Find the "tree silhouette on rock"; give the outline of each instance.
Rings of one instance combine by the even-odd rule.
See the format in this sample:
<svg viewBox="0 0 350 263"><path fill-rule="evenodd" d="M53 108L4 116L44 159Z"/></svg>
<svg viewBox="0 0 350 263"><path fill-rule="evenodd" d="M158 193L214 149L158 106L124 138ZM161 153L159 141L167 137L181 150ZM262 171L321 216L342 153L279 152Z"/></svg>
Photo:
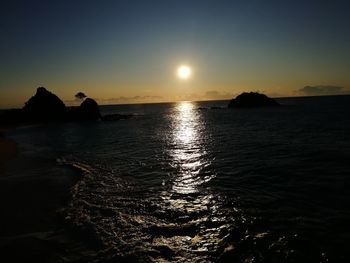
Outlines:
<svg viewBox="0 0 350 263"><path fill-rule="evenodd" d="M75 96L76 99L81 100L85 99L87 96L82 92L78 92Z"/></svg>

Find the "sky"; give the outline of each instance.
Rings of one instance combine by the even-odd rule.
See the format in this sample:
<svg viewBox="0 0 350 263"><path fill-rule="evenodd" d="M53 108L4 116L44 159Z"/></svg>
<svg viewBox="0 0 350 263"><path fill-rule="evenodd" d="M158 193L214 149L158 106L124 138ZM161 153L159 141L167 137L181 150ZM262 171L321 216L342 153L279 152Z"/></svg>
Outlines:
<svg viewBox="0 0 350 263"><path fill-rule="evenodd" d="M274 97L311 95L344 94L350 92L350 1L311 1L225 0L119 0L31 1L2 0L0 8L0 107L21 107L28 98L34 94L37 87L43 86L63 99L66 104L75 104L74 95L81 91L103 104L222 99L229 99L244 91L259 91ZM191 66L193 74L188 80L180 80L175 74L177 67L183 64Z"/></svg>

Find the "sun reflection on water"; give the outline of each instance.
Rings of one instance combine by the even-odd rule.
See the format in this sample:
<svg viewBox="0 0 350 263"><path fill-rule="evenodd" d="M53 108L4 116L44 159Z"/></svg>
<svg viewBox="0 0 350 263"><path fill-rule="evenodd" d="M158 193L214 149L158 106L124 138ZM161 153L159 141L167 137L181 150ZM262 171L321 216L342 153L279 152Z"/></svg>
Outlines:
<svg viewBox="0 0 350 263"><path fill-rule="evenodd" d="M215 177L215 173L211 167L212 158L208 149L208 145L210 137L209 132L206 128L204 116L197 109L195 103L189 102L181 102L176 105L174 111L170 113L171 131L168 152L170 156L170 162L173 169L172 178L170 182L168 190L162 192L162 207L166 210L166 214L174 220L174 225L167 226L177 229L172 237L162 237L153 241L159 245L164 245L175 248L184 259L190 259L190 262L205 262L209 257L210 253L218 250L221 239L221 233L222 229L226 229L226 217L225 212L220 209L220 197L204 184ZM179 262L184 262L180 257Z"/></svg>
<svg viewBox="0 0 350 263"><path fill-rule="evenodd" d="M193 146L193 145L198 134L197 128L198 124L198 117L194 111L194 105L190 102L181 102L176 108L177 114L175 118L174 136L174 140L176 144L181 145L186 147Z"/></svg>
<svg viewBox="0 0 350 263"><path fill-rule="evenodd" d="M198 192L198 186L206 182L213 177L209 175L202 174L203 169L210 165L210 161L207 156L207 152L205 148L205 137L204 135L205 131L204 122L201 115L197 111L194 103L190 102L181 102L176 106L175 113L173 117L173 123L172 127L173 133L172 139L173 147L170 154L173 159L173 165L178 171L178 175L175 179L172 187L174 192L181 194L186 194Z"/></svg>

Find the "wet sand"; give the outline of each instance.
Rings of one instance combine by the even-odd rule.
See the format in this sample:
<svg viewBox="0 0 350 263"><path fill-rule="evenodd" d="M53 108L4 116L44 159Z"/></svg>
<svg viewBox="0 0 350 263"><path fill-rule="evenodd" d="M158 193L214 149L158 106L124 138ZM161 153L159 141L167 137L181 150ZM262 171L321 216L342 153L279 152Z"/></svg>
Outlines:
<svg viewBox="0 0 350 263"><path fill-rule="evenodd" d="M65 225L62 210L68 203L70 199L70 189L81 176L71 169L62 169L55 171L51 174L40 174L30 173L31 170L44 167L51 164L40 164L31 162L31 160L22 160L16 142L4 136L5 129L0 129L0 206L1 210L0 225L0 262L4 263L9 262L67 262L86 261L96 253L91 246L82 240L77 233ZM18 174L18 170L25 171Z"/></svg>

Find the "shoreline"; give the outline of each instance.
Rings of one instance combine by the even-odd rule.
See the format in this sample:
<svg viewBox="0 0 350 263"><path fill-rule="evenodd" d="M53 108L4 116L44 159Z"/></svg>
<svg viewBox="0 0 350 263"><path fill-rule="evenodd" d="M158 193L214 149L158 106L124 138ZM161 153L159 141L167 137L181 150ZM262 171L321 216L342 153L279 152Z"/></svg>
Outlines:
<svg viewBox="0 0 350 263"><path fill-rule="evenodd" d="M6 137L5 133L9 131L12 128L0 128L0 176L4 175L6 170L7 162L14 158L17 154L18 149L17 144L15 141L7 137Z"/></svg>
<svg viewBox="0 0 350 263"><path fill-rule="evenodd" d="M61 262L64 257L68 262L87 258L96 252L80 237L72 231L66 223L62 211L68 206L71 196L71 189L82 177L77 171L68 167L56 167L53 162L45 163L24 157L19 153L17 141L5 136L12 131L12 127L0 127L0 204L2 215L0 219L0 262L24 262L28 261L39 262Z"/></svg>

